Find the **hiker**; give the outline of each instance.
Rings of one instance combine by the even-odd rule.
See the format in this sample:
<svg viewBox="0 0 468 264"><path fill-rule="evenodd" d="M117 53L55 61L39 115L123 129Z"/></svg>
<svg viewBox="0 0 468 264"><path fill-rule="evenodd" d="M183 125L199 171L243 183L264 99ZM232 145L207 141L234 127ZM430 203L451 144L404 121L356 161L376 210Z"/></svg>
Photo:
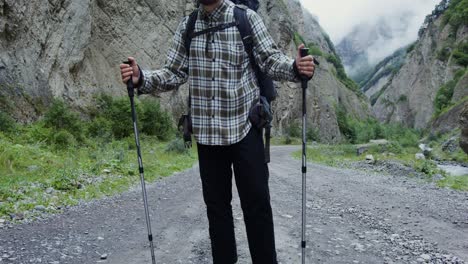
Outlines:
<svg viewBox="0 0 468 264"><path fill-rule="evenodd" d="M259 95L258 83L248 55L244 49L243 41L236 26L211 30L192 38L189 51L185 47L185 32L189 18L185 17L177 28L164 68L154 71L142 70L134 58L128 57L132 65L120 64L122 80L125 84L131 77L140 94L173 90L189 80L191 118L193 133L198 146L199 166L204 200L207 208L213 261L214 264L237 263L237 254L231 203L232 197L232 168L243 211L251 257L254 264L270 264L277 263L274 235L274 230L268 183L269 174L265 158L263 141L261 131L254 127L249 119L249 110L258 101ZM253 54L256 62L261 70L274 80L284 80L298 82L303 78L312 78L315 68L312 56L301 58L299 52L295 60L289 58L280 51L272 39L259 15L252 10L241 7L245 10L253 33ZM228 0L199 0L200 5L195 26L195 32L234 22L234 9L238 7Z"/></svg>

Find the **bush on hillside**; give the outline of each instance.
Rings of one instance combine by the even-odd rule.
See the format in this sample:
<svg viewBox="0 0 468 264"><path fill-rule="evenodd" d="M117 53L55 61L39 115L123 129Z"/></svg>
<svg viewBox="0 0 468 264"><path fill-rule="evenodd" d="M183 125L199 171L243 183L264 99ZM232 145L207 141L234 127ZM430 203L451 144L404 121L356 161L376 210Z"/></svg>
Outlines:
<svg viewBox="0 0 468 264"><path fill-rule="evenodd" d="M4 112L0 112L0 131L2 132L6 132L6 133L14 131L16 127L16 124L14 120L8 114Z"/></svg>
<svg viewBox="0 0 468 264"><path fill-rule="evenodd" d="M76 146L77 143L75 137L69 132L65 130L61 130L59 131L53 135L53 143L57 149L67 149L67 148Z"/></svg>
<svg viewBox="0 0 468 264"><path fill-rule="evenodd" d="M45 126L53 129L57 132L58 131L63 130L67 131L74 136L74 138L80 142L84 140L83 132L84 132L83 126L83 122L77 113L73 112L63 101L56 99L55 98L51 105L45 114L44 118L44 122Z"/></svg>
<svg viewBox="0 0 468 264"><path fill-rule="evenodd" d="M146 99L141 102L144 114L141 119L142 125L142 132L148 135L152 135L156 137L161 140L168 140L174 133L174 129L173 122L168 112L164 111L161 107L159 101L152 99Z"/></svg>
<svg viewBox="0 0 468 264"><path fill-rule="evenodd" d="M302 131L300 126L298 122L294 121L293 121L287 126L286 131L286 135L292 138L298 138L302 137Z"/></svg>
<svg viewBox="0 0 468 264"><path fill-rule="evenodd" d="M115 138L120 139L131 136L133 133L133 124L132 117L131 108L129 100L125 97L120 97L122 98L113 99L109 106L105 107L108 109L105 109L102 117L110 121L113 134ZM137 101L135 105L137 117L141 119L144 114L143 110L140 104ZM138 121L139 129L141 131L141 125Z"/></svg>
<svg viewBox="0 0 468 264"><path fill-rule="evenodd" d="M468 25L468 0L452 0L448 9L445 13L444 16L444 22L449 24L453 27L455 32L456 32L461 25Z"/></svg>
<svg viewBox="0 0 468 264"><path fill-rule="evenodd" d="M88 137L94 137L111 139L113 135L112 126L112 122L109 120L101 116L99 116L95 118L89 123L87 130Z"/></svg>
<svg viewBox="0 0 468 264"><path fill-rule="evenodd" d="M189 153L189 151L185 146L184 140L183 139L178 137L169 142L166 147L165 151L179 154L185 154Z"/></svg>
<svg viewBox="0 0 468 264"><path fill-rule="evenodd" d="M468 67L468 42L464 42L464 43L459 45L454 51L453 53L453 57L456 63L464 67Z"/></svg>

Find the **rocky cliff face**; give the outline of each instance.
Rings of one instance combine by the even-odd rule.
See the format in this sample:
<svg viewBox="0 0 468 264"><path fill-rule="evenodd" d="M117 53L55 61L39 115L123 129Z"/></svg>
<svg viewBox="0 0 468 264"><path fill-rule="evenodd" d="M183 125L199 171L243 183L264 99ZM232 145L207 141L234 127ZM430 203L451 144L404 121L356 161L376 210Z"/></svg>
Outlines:
<svg viewBox="0 0 468 264"><path fill-rule="evenodd" d="M457 127L456 117L448 122L445 117L458 115L462 109L461 104L466 103L465 97L468 92L466 84L466 66L458 59L455 51L458 50L463 58L463 50L468 40L468 25L461 23L455 26L451 23L446 23L446 11L449 6L450 1L444 0L436 8L432 14L428 16L419 34L419 39L410 50L401 69L383 85L385 89L380 91L373 107L374 112L380 121L389 122L399 122L415 128L425 128L432 123L434 131L441 132L452 129ZM436 112L435 105L436 96L449 107L445 107L440 113ZM440 88L447 89L452 89L453 93L441 93ZM439 96L450 96L450 98L443 98ZM462 1L452 1L458 3Z"/></svg>
<svg viewBox="0 0 468 264"><path fill-rule="evenodd" d="M63 99L84 113L96 94L102 92L118 96L126 94L124 86L120 83L118 65L129 55L136 57L143 68L156 69L163 65L168 47L175 29L182 17L189 14L194 8L193 0L147 0L132 2L121 0L108 1L102 0L84 0L80 1L66 0L33 1L19 0L0 0L0 105L3 110L11 111L17 119L25 121L36 120L53 97ZM338 104L344 105L348 112L358 117L368 116L367 103L361 99L348 89L335 77L333 66L322 59L322 64L315 77L308 92L310 120L315 127L319 128L324 141L337 141L341 139L334 108ZM282 49L292 57L297 56L293 40L294 32L299 32L309 40L319 44L323 51L332 52L333 48L315 19L303 9L296 0L262 0L260 12L273 37ZM275 129L279 134L290 122L300 118L300 90L298 84L280 83L280 98L274 103L275 113ZM177 90L163 95L162 104L176 116L184 111L187 91L185 86Z"/></svg>
<svg viewBox="0 0 468 264"><path fill-rule="evenodd" d="M375 66L374 70L363 79L361 83L361 89L371 101L371 105L375 104L375 101L386 88L386 86L399 70L404 62L407 52L407 47L398 50L390 56L386 58Z"/></svg>

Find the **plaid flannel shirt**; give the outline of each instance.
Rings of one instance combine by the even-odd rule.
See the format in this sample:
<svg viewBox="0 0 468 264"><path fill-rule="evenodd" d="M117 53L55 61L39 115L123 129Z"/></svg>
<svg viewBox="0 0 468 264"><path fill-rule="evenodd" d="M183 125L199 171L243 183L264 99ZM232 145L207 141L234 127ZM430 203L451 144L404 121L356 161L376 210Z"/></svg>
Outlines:
<svg viewBox="0 0 468 264"><path fill-rule="evenodd" d="M237 27L233 27L216 32L205 34L192 39L189 57L185 48L183 37L189 17L185 17L178 27L164 67L160 70L152 71L142 70L142 82L139 88L140 93L164 92L177 88L188 80L191 93L191 113L194 137L200 145L230 145L241 141L252 127L248 117L250 109L259 97L259 89L255 74L250 64L249 56L245 51L241 37ZM247 10L247 15L253 31L254 55L257 63L262 71L275 80L282 80L299 81L297 73L293 66L293 60L289 58L280 51L269 34L260 16L251 10ZM227 0L223 0L220 6L210 13L205 12L200 6L194 32L196 32L222 24L234 22L234 4Z"/></svg>

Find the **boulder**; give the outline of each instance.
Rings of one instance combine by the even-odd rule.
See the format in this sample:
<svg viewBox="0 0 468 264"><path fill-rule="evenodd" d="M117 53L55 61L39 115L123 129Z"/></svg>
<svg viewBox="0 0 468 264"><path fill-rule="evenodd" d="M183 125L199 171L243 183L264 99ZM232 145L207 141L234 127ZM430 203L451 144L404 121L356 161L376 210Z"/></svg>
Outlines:
<svg viewBox="0 0 468 264"><path fill-rule="evenodd" d="M417 160L425 160L426 158L424 154L422 153L419 153L415 154L416 161Z"/></svg>
<svg viewBox="0 0 468 264"><path fill-rule="evenodd" d="M447 140L448 141L443 142L441 146L443 151L452 153L456 151L458 148L458 144L459 138L458 136L454 136Z"/></svg>
<svg viewBox="0 0 468 264"><path fill-rule="evenodd" d="M375 159L373 155L366 155L366 162L369 163L375 163Z"/></svg>

